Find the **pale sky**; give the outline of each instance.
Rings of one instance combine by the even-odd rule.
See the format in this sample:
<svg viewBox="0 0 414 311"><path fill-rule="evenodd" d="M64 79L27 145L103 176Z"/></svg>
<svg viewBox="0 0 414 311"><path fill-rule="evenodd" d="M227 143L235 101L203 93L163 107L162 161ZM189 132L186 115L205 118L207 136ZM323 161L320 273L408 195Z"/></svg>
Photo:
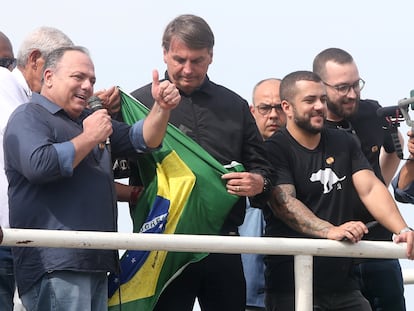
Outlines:
<svg viewBox="0 0 414 311"><path fill-rule="evenodd" d="M129 92L151 81L151 71L156 68L163 74L165 68L162 57L161 41L162 33L167 23L177 15L189 13L201 16L210 24L216 39L213 62L209 70L210 79L233 90L251 102L251 90L257 81L270 77L282 78L293 70L311 70L313 57L322 50L329 47L338 47L346 50L352 54L359 68L360 76L367 82L361 97L376 99L384 106L396 105L399 99L408 97L414 86L414 45L412 41L414 37L413 2L408 0L394 1L372 1L350 0L346 1L306 0L279 1L275 0L259 1L212 0L208 1L133 1L41 0L33 1L15 0L3 4L0 22L0 29L11 39L16 55L22 39L30 32L40 26L51 26L61 29L77 44L88 48L94 61L97 78L96 90L117 85ZM125 206L120 207L120 232L131 230ZM410 225L414 227L414 208L410 205L400 205L401 211ZM406 290L407 310L414 310L414 285L407 285ZM407 260L400 260L403 267L414 268L414 263ZM408 128L403 124L401 131L405 137Z"/></svg>

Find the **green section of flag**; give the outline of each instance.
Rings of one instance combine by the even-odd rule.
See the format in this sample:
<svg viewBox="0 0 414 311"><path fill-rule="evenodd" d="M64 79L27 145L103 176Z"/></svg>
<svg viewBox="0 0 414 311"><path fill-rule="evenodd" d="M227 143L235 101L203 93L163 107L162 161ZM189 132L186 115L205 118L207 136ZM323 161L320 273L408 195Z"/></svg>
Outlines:
<svg viewBox="0 0 414 311"><path fill-rule="evenodd" d="M136 207L131 213L133 224L134 232L140 232L142 227L146 228L156 222L148 218L157 208L158 202L169 203L167 223L162 234L218 234L226 217L238 198L227 193L225 182L221 179L221 175L232 171L243 169L241 165L229 170L225 168L194 141L172 125L169 125L161 150L152 153L140 156L137 161L141 179L144 185L145 189ZM205 257L207 253L188 253L157 251L151 251L142 267L121 287L122 311L138 310L146 311L152 310L163 288L187 265L200 260ZM122 109L123 117L126 123L132 124L148 115L148 109L129 95L121 91ZM118 291L109 299L110 311L119 310L119 293ZM122 258L122 260L129 260L132 258Z"/></svg>

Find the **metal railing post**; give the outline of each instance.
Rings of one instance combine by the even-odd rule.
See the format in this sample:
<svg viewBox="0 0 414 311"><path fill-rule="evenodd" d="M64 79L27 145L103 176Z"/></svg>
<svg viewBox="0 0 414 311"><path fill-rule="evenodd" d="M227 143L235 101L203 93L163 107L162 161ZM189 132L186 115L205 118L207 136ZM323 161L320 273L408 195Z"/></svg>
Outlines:
<svg viewBox="0 0 414 311"><path fill-rule="evenodd" d="M294 258L295 289L295 311L312 311L313 309L313 256L309 255L295 255Z"/></svg>

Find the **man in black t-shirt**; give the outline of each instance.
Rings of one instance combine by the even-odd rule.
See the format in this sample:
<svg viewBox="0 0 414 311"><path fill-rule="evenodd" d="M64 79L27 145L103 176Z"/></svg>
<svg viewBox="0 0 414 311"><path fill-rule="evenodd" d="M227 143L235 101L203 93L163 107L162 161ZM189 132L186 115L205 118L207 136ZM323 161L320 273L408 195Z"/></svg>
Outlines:
<svg viewBox="0 0 414 311"><path fill-rule="evenodd" d="M391 135L392 130L398 135L396 128L386 122L385 118L378 118L376 112L381 106L375 100L360 100L360 93L365 84L364 80L360 78L358 69L351 55L342 49L330 48L319 53L315 58L313 65L313 71L321 77L327 88L327 127L342 129L355 134L361 144L361 148L378 178L388 186L397 169L400 162ZM369 300L373 310L382 311L405 311L404 289L401 269L398 259L365 259L356 261L355 271L359 281L362 293ZM368 211L358 197L354 197L353 205L355 218L365 223L371 223L375 219ZM392 233L377 223L363 239L368 240L391 241Z"/></svg>
<svg viewBox="0 0 414 311"><path fill-rule="evenodd" d="M377 220L394 232L398 233L395 242L410 241L407 250L407 257L414 258L412 248L414 233L408 228L388 190L372 171L355 138L346 132L324 128L326 113L326 88L318 75L307 71L299 71L287 75L282 81L280 89L281 103L287 118L286 128L279 131L264 143L271 163L276 170L276 184L270 203L270 208L265 208L266 222L266 235L282 237L302 237L325 238L339 241L345 239L353 243L360 241L369 230L362 221L353 221L353 211L349 207L353 193L357 194ZM351 258L314 258L314 308L318 310L332 310L341 306L341 310L371 310L369 303L362 295L353 277ZM266 256L266 309L272 311L294 311L294 294L293 256Z"/></svg>

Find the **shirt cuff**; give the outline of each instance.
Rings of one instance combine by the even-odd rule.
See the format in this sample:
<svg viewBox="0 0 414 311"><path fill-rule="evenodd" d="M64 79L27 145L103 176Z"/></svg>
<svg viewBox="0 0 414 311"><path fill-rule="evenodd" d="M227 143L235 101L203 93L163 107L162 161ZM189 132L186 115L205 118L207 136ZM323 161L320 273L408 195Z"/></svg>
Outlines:
<svg viewBox="0 0 414 311"><path fill-rule="evenodd" d="M66 142L53 144L53 147L56 149L58 157L59 165L62 176L66 176L65 177L74 175L73 174L73 163L75 156L75 149L73 144L70 140Z"/></svg>
<svg viewBox="0 0 414 311"><path fill-rule="evenodd" d="M132 125L129 132L129 136L132 144L137 153L142 153L149 152L161 149L162 148L162 144L159 146L155 148L151 148L146 145L143 135L143 128L144 120L139 120L139 121Z"/></svg>

